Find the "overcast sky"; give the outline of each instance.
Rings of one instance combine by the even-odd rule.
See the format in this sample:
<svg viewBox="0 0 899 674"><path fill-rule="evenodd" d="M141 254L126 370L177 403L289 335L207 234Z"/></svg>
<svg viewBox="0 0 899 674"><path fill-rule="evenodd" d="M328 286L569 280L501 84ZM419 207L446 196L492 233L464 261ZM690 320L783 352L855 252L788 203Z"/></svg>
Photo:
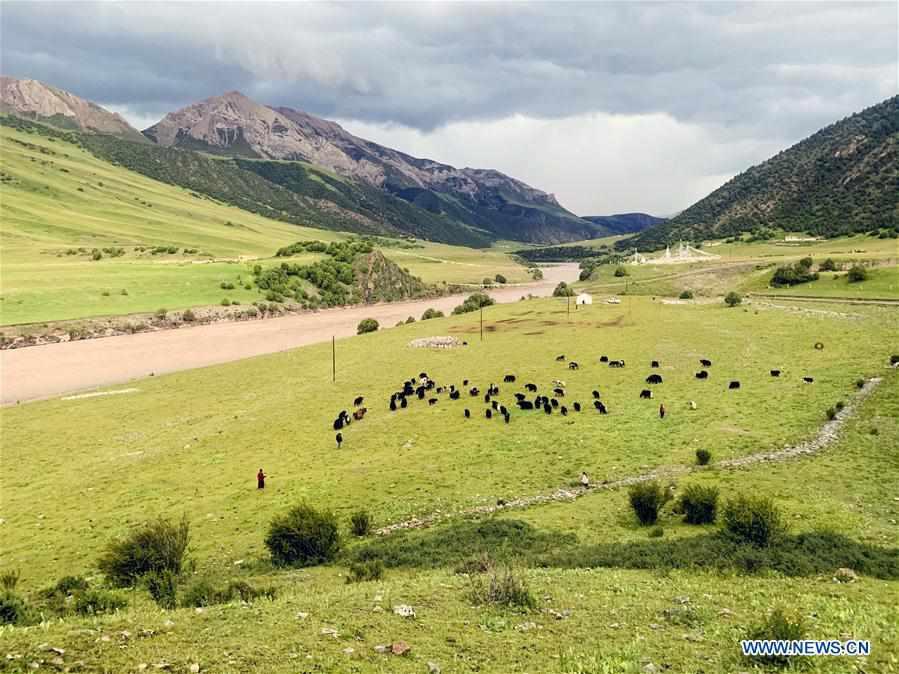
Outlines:
<svg viewBox="0 0 899 674"><path fill-rule="evenodd" d="M1 3L3 74L42 80L121 112L135 127L145 128L173 109L235 88L264 104L289 106L339 121L351 132L413 154L461 166L495 168L557 195L561 203L580 215L632 211L669 214L685 208L734 175L838 119L896 94L899 23L896 1L876 3L641 3L422 4L110 3Z"/></svg>

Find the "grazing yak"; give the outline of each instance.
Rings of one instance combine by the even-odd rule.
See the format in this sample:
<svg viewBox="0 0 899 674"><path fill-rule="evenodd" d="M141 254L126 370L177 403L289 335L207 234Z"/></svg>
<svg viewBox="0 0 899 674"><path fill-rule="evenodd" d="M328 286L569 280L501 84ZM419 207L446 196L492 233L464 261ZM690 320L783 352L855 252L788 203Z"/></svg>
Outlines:
<svg viewBox="0 0 899 674"><path fill-rule="evenodd" d="M400 406L403 410L404 409L408 406L407 398L405 397L404 396L401 400Z"/></svg>
<svg viewBox="0 0 899 674"><path fill-rule="evenodd" d="M770 375L773 377L779 377L781 373L781 370L777 369L774 369L770 370Z"/></svg>
<svg viewBox="0 0 899 674"><path fill-rule="evenodd" d="M358 421L363 419L367 412L367 408L361 407L353 412L353 419Z"/></svg>
<svg viewBox="0 0 899 674"><path fill-rule="evenodd" d="M600 357L599 362L604 363L610 362L608 356L604 355Z"/></svg>
<svg viewBox="0 0 899 674"><path fill-rule="evenodd" d="M502 405L499 408L500 413L504 416L506 416L508 415L508 411L506 407Z"/></svg>
<svg viewBox="0 0 899 674"><path fill-rule="evenodd" d="M700 364L705 367L710 367L712 366L712 362L710 360L706 359L700 359Z"/></svg>
<svg viewBox="0 0 899 674"><path fill-rule="evenodd" d="M703 370L696 373L695 374L695 378L700 380L708 378L709 374L707 371Z"/></svg>
<svg viewBox="0 0 899 674"><path fill-rule="evenodd" d="M469 392L471 397L475 397L479 396L480 393L478 387L474 387L469 390Z"/></svg>
<svg viewBox="0 0 899 674"><path fill-rule="evenodd" d="M389 406L390 411L395 412L397 409L397 405L395 399L396 398L391 398Z"/></svg>
<svg viewBox="0 0 899 674"><path fill-rule="evenodd" d="M561 412L562 416L567 416L568 412L567 408L564 406L563 405L560 409L560 414Z"/></svg>
<svg viewBox="0 0 899 674"><path fill-rule="evenodd" d="M353 403L354 407L359 407L364 402L364 398L363 396L359 396L355 398Z"/></svg>
<svg viewBox="0 0 899 674"><path fill-rule="evenodd" d="M491 396L489 392L484 396L484 401L485 403L489 403L491 399Z"/></svg>
<svg viewBox="0 0 899 674"><path fill-rule="evenodd" d="M450 392L449 396L451 400L458 400L460 397L460 391L456 390L454 390Z"/></svg>
<svg viewBox="0 0 899 674"><path fill-rule="evenodd" d="M433 405L437 404L438 400L437 398L430 398L428 401L429 406L433 406Z"/></svg>
<svg viewBox="0 0 899 674"><path fill-rule="evenodd" d="M551 404L553 408L557 408L559 406L559 402L558 399L554 398L553 397L550 401Z"/></svg>
<svg viewBox="0 0 899 674"><path fill-rule="evenodd" d="M503 415L504 417L504 422L507 424L511 423L510 422L510 414L507 413Z"/></svg>
<svg viewBox="0 0 899 674"><path fill-rule="evenodd" d="M468 386L469 382L469 380L468 379L464 379L463 382L463 386Z"/></svg>
<svg viewBox="0 0 899 674"><path fill-rule="evenodd" d="M533 410L534 406L532 402L525 400L520 400L515 404L522 410Z"/></svg>
<svg viewBox="0 0 899 674"><path fill-rule="evenodd" d="M652 360L651 363L651 368L659 368L660 366L659 361L655 360Z"/></svg>
<svg viewBox="0 0 899 674"><path fill-rule="evenodd" d="M735 380L730 382L728 387L730 390L739 389L740 389L741 385L739 381Z"/></svg>
<svg viewBox="0 0 899 674"><path fill-rule="evenodd" d="M599 413L604 415L607 414L607 409L605 405L600 401L596 400L595 402L594 400L594 406L595 408Z"/></svg>
<svg viewBox="0 0 899 674"><path fill-rule="evenodd" d="M593 390L592 393L593 398L596 399L600 399L600 392L597 390Z"/></svg>
<svg viewBox="0 0 899 674"><path fill-rule="evenodd" d="M498 410L499 409L499 405L498 401L494 400L492 400L491 403L492 407L494 410Z"/></svg>
<svg viewBox="0 0 899 674"><path fill-rule="evenodd" d="M525 385L525 389L530 392L537 392L537 385L532 383L528 383Z"/></svg>
<svg viewBox="0 0 899 674"><path fill-rule="evenodd" d="M561 397L565 397L565 392L563 388L559 387L557 387L553 389L554 396L555 395Z"/></svg>
<svg viewBox="0 0 899 674"><path fill-rule="evenodd" d="M526 397L524 393L517 392L519 393L514 393L516 400L520 401L525 399Z"/></svg>
<svg viewBox="0 0 899 674"><path fill-rule="evenodd" d="M803 376L803 381L810 384L814 382L814 378L813 377L805 376L804 378Z"/></svg>
<svg viewBox="0 0 899 674"><path fill-rule="evenodd" d="M579 402L574 402L573 404L573 408L575 412L580 412L581 410L581 406Z"/></svg>
<svg viewBox="0 0 899 674"><path fill-rule="evenodd" d="M516 379L515 375L507 374L506 376L505 374L503 381L506 383L512 383L516 381Z"/></svg>
<svg viewBox="0 0 899 674"><path fill-rule="evenodd" d="M625 367L625 361L623 360L613 360L609 361L609 367L617 368L621 368Z"/></svg>
<svg viewBox="0 0 899 674"><path fill-rule="evenodd" d="M464 411L464 416L466 419L470 418L470 411L467 407Z"/></svg>
<svg viewBox="0 0 899 674"><path fill-rule="evenodd" d="M571 370L578 370L579 366L579 365L576 361L573 361L569 362L568 367Z"/></svg>
<svg viewBox="0 0 899 674"><path fill-rule="evenodd" d="M663 380L662 376L658 374L652 374L647 376L645 380L647 384L662 384Z"/></svg>
<svg viewBox="0 0 899 674"><path fill-rule="evenodd" d="M653 393L651 390L645 389L640 392L639 398L640 396L640 399L650 399L653 397Z"/></svg>
<svg viewBox="0 0 899 674"><path fill-rule="evenodd" d="M565 355L559 355L554 359L558 362L564 361L565 359Z"/></svg>
<svg viewBox="0 0 899 674"><path fill-rule="evenodd" d="M338 432L335 437L337 448L340 449L343 439L343 435L339 432Z"/></svg>
<svg viewBox="0 0 899 674"><path fill-rule="evenodd" d="M488 408L488 409L485 410L485 417L488 419L492 419L493 413L492 415L492 410Z"/></svg>
<svg viewBox="0 0 899 674"><path fill-rule="evenodd" d="M426 395L426 390L424 386L420 387L416 391L416 395L420 401L424 399Z"/></svg>
<svg viewBox="0 0 899 674"><path fill-rule="evenodd" d="M550 415L552 414L552 406L548 403L544 403L543 408L545 414Z"/></svg>

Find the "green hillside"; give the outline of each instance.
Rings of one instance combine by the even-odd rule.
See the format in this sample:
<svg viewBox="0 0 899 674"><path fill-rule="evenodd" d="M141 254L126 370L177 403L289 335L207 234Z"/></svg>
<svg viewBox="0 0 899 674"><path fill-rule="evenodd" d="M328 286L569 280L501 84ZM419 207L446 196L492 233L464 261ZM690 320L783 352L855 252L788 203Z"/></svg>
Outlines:
<svg viewBox="0 0 899 674"><path fill-rule="evenodd" d="M829 126L763 163L742 173L668 222L650 228L621 244L623 248L655 249L677 240L698 240L736 235L742 232L773 228L829 237L880 229L899 229L899 100L896 96Z"/></svg>

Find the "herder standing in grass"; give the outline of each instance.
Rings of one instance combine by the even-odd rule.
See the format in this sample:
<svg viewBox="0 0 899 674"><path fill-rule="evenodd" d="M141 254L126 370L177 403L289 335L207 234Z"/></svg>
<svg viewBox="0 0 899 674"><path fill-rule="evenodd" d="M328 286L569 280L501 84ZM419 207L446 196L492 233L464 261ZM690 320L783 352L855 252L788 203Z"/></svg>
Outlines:
<svg viewBox="0 0 899 674"><path fill-rule="evenodd" d="M265 480L266 476L261 467L257 474L257 489L265 489Z"/></svg>
<svg viewBox="0 0 899 674"><path fill-rule="evenodd" d="M666 412L666 408L665 410L664 404L660 404L659 409L659 413L660 419L664 419Z"/></svg>

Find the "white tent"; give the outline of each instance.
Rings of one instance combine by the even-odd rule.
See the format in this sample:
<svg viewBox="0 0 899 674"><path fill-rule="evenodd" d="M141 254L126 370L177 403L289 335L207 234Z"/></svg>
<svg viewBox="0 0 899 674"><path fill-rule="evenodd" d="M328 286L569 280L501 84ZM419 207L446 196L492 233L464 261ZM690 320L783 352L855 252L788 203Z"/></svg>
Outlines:
<svg viewBox="0 0 899 674"><path fill-rule="evenodd" d="M582 293L576 296L576 305L588 305L592 304L592 296L586 293Z"/></svg>

